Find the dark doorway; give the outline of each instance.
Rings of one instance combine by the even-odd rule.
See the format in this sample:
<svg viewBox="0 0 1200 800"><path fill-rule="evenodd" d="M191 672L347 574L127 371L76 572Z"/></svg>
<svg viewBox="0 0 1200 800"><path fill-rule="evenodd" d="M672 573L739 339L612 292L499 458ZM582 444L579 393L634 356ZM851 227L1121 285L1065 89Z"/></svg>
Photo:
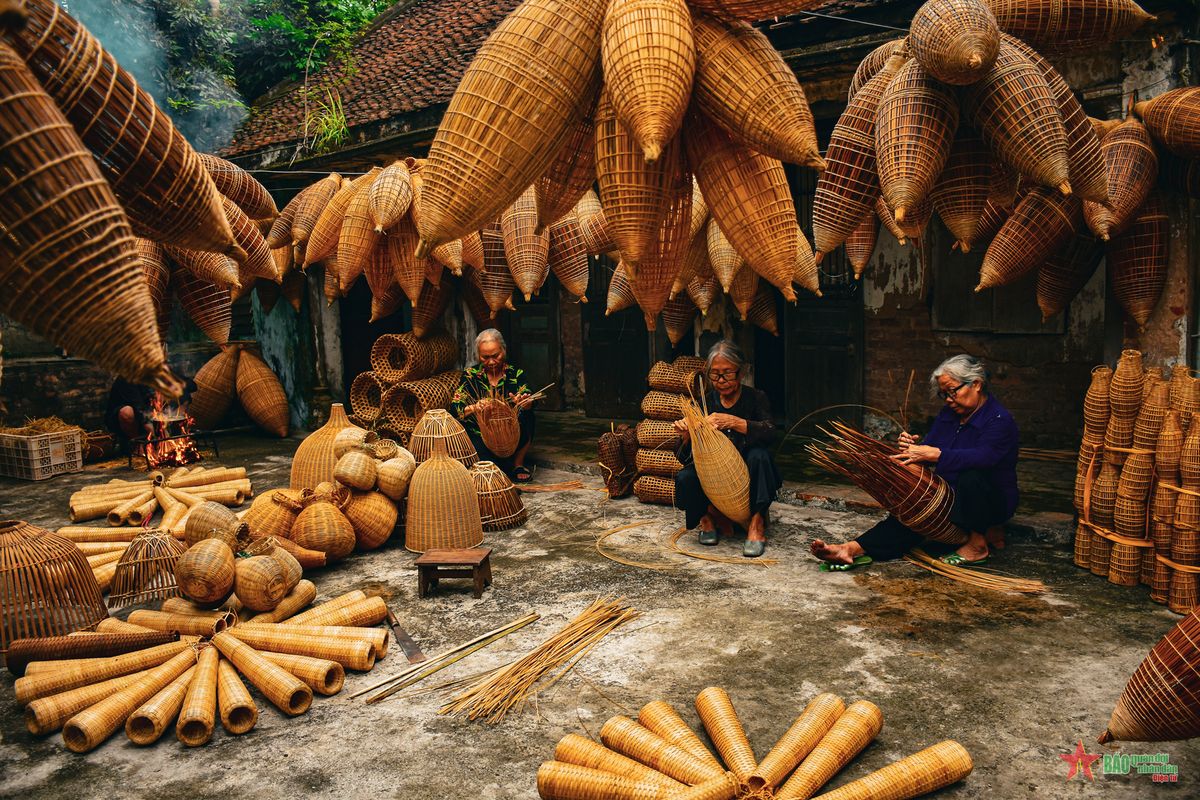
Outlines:
<svg viewBox="0 0 1200 800"><path fill-rule="evenodd" d="M345 396L349 397L349 388L355 377L364 372L371 370L370 357L371 349L376 339L385 334L400 333L411 330L411 307L406 299L395 312L375 322L370 322L372 294L364 278L354 283L347 295L339 301L344 383Z"/></svg>
<svg viewBox="0 0 1200 800"><path fill-rule="evenodd" d="M535 391L549 384L555 385L546 392L546 399L540 402L539 407L550 410L560 410L564 407L561 344L559 333L558 287L548 282L541 292L525 302L518 293L513 294L516 312L506 314L496 323L507 343L509 361L525 371L530 390Z"/></svg>
<svg viewBox="0 0 1200 800"><path fill-rule="evenodd" d="M609 316L605 315L608 287L617 263L606 257L592 257L586 304L581 308L585 380L585 411L588 416L613 418L634 419L641 417L641 402L647 391L646 378L651 362L652 338L646 329L641 310L635 306Z"/></svg>

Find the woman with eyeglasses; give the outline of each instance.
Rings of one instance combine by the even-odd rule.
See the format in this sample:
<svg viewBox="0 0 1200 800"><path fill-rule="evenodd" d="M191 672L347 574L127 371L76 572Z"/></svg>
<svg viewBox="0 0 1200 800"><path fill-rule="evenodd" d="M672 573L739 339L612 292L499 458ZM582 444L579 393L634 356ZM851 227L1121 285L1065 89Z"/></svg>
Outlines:
<svg viewBox="0 0 1200 800"><path fill-rule="evenodd" d="M930 380L933 391L945 403L924 440L903 431L899 437L900 453L892 457L901 463L919 465L932 469L956 490L951 521L968 535L966 543L941 559L948 564L959 566L978 566L987 562L991 547L1004 548L1003 525L1013 514L1019 501L1016 468L1019 446L1019 429L1010 412L988 392L988 375L981 360L965 354L948 358L933 371ZM828 571L844 571L875 560L897 559L924 539L890 515L857 539L846 544L830 545L818 539L810 546L814 555L826 562L821 567Z"/></svg>
<svg viewBox="0 0 1200 800"><path fill-rule="evenodd" d="M722 340L710 348L705 365L705 375L711 388L706 394L709 424L726 435L737 448L747 465L750 481L749 503L752 514L742 555L751 558L760 557L765 550L769 519L768 510L782 482L768 448L777 435L766 393L742 384L746 362L742 351L732 341ZM712 505L701 487L692 458L689 432L683 419L674 423L682 441L677 455L685 467L675 475L675 506L684 510L688 529L697 529L699 544L716 546L722 533L730 537L733 533L733 523Z"/></svg>
<svg viewBox="0 0 1200 800"><path fill-rule="evenodd" d="M451 413L463 424L481 459L493 461L515 482L528 483L533 475L525 464L535 427L535 421L530 394L523 371L507 362L507 350L504 338L498 330L491 328L478 333L475 342L478 363L465 369L450 406ZM481 400L495 396L508 399L516 408L520 432L518 444L514 453L507 457L497 456L488 449L483 441L478 422L474 415Z"/></svg>

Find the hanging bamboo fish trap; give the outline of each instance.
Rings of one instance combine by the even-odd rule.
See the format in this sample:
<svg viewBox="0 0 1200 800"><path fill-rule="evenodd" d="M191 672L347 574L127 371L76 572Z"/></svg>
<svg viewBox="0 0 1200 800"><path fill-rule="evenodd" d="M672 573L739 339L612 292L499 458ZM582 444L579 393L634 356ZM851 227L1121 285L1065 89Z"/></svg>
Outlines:
<svg viewBox="0 0 1200 800"><path fill-rule="evenodd" d="M135 246L143 267L143 274L155 312L157 327L160 337L164 342L170 326L171 305L168 297L170 269L163 246L150 240L135 237Z"/></svg>
<svg viewBox="0 0 1200 800"><path fill-rule="evenodd" d="M987 0L1001 29L1041 49L1058 52L1084 50L1106 44L1131 33L1152 18L1132 0L1084 0L1067 4L1060 0Z"/></svg>
<svg viewBox="0 0 1200 800"><path fill-rule="evenodd" d="M606 215L594 190L588 189L576 205L575 210L589 254L597 255L607 253L616 249L616 244L612 237Z"/></svg>
<svg viewBox="0 0 1200 800"><path fill-rule="evenodd" d="M572 209L563 217L549 227L549 240L548 263L550 269L566 292L583 302L587 302L586 294L590 270L590 262L585 241L575 213Z"/></svg>
<svg viewBox="0 0 1200 800"><path fill-rule="evenodd" d="M751 515L749 503L749 476L745 461L730 439L709 424L704 413L689 399L681 398L681 410L690 434L694 464L701 486L713 505L730 520L744 526L749 523Z"/></svg>
<svg viewBox="0 0 1200 800"><path fill-rule="evenodd" d="M87 628L108 616L100 590L84 555L69 541L48 531L21 521L0 521L0 586L4 587L3 612L0 616L0 650L6 650L11 642L17 639L65 635Z"/></svg>
<svg viewBox="0 0 1200 800"><path fill-rule="evenodd" d="M535 188L531 185L504 212L501 219L502 233L507 263L517 289L523 294L527 302L539 291L549 274L548 258L549 248L549 234L545 229L539 231Z"/></svg>
<svg viewBox="0 0 1200 800"><path fill-rule="evenodd" d="M295 198L296 208L292 219L290 235L293 244L306 244L312 233L321 214L339 190L343 182L341 174L333 172L306 188ZM364 181L359 187L369 187L369 182Z"/></svg>
<svg viewBox="0 0 1200 800"><path fill-rule="evenodd" d="M438 440L443 441L446 454L468 468L478 461L478 455L463 426L444 409L432 409L421 416L411 436L409 448L419 465L432 456Z"/></svg>
<svg viewBox="0 0 1200 800"><path fill-rule="evenodd" d="M747 266L743 266L735 275L730 287L728 298L736 310L739 318L744 321L759 287L759 276Z"/></svg>
<svg viewBox="0 0 1200 800"><path fill-rule="evenodd" d="M835 421L828 445L808 445L809 453L819 465L850 480L870 494L903 524L926 537L949 544L962 544L967 536L950 522L950 515L953 503L953 491L946 482L930 470L901 465L891 457L900 451L890 445L863 434L844 424Z"/></svg>
<svg viewBox="0 0 1200 800"><path fill-rule="evenodd" d="M967 253L973 240L989 194L991 169L991 157L986 145L974 130L965 126L960 126L945 165L930 193L934 208L943 222L958 242L960 250Z"/></svg>
<svg viewBox="0 0 1200 800"><path fill-rule="evenodd" d="M215 187L222 195L234 203L252 220L273 220L279 213L274 201L265 187L245 170L233 163L214 155L199 153L199 159L213 181Z"/></svg>
<svg viewBox="0 0 1200 800"><path fill-rule="evenodd" d="M674 280L689 249L691 216L692 184L683 173L673 189L671 200L660 221L660 225L648 255L631 275L631 289L642 311L647 329L653 331L657 326L656 319L668 301Z"/></svg>
<svg viewBox="0 0 1200 800"><path fill-rule="evenodd" d="M1036 268L1070 241L1073 236L1082 229L1081 205L1079 199L1072 195L1064 195L1054 189L1038 186L1030 190L1021 200L988 247L980 272L980 281L975 291L1011 284Z"/></svg>
<svg viewBox="0 0 1200 800"><path fill-rule="evenodd" d="M183 247L240 255L222 210L220 195L195 151L173 125L170 118L85 28L52 0L31 0L25 4L30 17L22 33L6 36L8 42L22 57L92 151L138 235Z"/></svg>
<svg viewBox="0 0 1200 800"><path fill-rule="evenodd" d="M175 264L191 273L195 277L204 282L214 284L218 289L241 288L241 281L238 264L224 254L179 248L168 245L157 245Z"/></svg>
<svg viewBox="0 0 1200 800"><path fill-rule="evenodd" d="M1037 301L1045 321L1064 311L1092 277L1104 256L1104 248L1090 233L1081 231L1076 233L1064 248L1049 257L1038 270L1036 291Z"/></svg>
<svg viewBox="0 0 1200 800"><path fill-rule="evenodd" d="M1175 155L1187 158L1200 158L1200 92L1195 87L1170 90L1148 101L1143 101L1135 104L1134 113L1143 121L1153 138Z"/></svg>
<svg viewBox="0 0 1200 800"><path fill-rule="evenodd" d="M350 199L343 217L336 250L336 259L339 287L343 293L348 292L355 281L365 270L372 253L380 242L381 234L376 232L374 223L369 213L369 184L356 185L355 193Z"/></svg>
<svg viewBox="0 0 1200 800"><path fill-rule="evenodd" d="M528 0L502 21L482 45L458 85L435 136L422 175L424 182L419 204L420 256L442 242L456 239L498 217L545 169L577 121L585 115L600 79L599 58L602 21L607 4L601 0ZM529 120L536 117L540 124L531 127Z"/></svg>
<svg viewBox="0 0 1200 800"><path fill-rule="evenodd" d="M243 276L248 275L274 281L281 281L282 275L276 267L275 261L257 225L235 204L227 198L221 197L221 206L238 245L245 253L240 263L240 270Z"/></svg>
<svg viewBox="0 0 1200 800"><path fill-rule="evenodd" d="M319 483L332 480L333 468L336 463L333 447L335 437L344 429L358 427L351 424L341 403L335 403L330 406L329 420L323 426L305 438L298 447L293 458L289 484L291 489L313 488ZM355 414L366 421L370 421L355 407ZM352 405L355 392L352 385L351 395Z"/></svg>
<svg viewBox="0 0 1200 800"><path fill-rule="evenodd" d="M450 281L442 281L436 286L431 285L427 280L418 303L412 308L412 332L419 338L423 339L440 330L444 314L454 293Z"/></svg>
<svg viewBox="0 0 1200 800"><path fill-rule="evenodd" d="M693 95L698 108L728 131L743 145L772 158L817 169L825 168L817 143L812 115L807 100L795 74L763 33L746 22L728 20L697 13L693 22L696 48L696 77Z"/></svg>
<svg viewBox="0 0 1200 800"><path fill-rule="evenodd" d="M418 466L410 481L406 521L405 548L416 553L436 548L466 548L478 546L484 541L478 499L470 473L465 466L447 455L445 439L434 442L432 454Z"/></svg>
<svg viewBox="0 0 1200 800"><path fill-rule="evenodd" d="M728 293L732 287L734 279L745 263L744 259L728 240L716 219L710 219L707 227L706 236L708 260L713 272L724 291Z"/></svg>
<svg viewBox="0 0 1200 800"><path fill-rule="evenodd" d="M876 47L862 59L856 69L847 92L847 104L851 101L866 84L873 77L883 68L890 57L897 53L907 54L907 37L902 37L884 43Z"/></svg>
<svg viewBox="0 0 1200 800"><path fill-rule="evenodd" d="M826 154L826 168L819 177L813 203L813 244L818 257L835 249L852 233L867 212L873 208L879 189L875 150L875 121L881 97L906 59L902 54L890 56L881 68L852 98L834 128Z"/></svg>
<svg viewBox="0 0 1200 800"><path fill-rule="evenodd" d="M617 266L613 273L608 286L606 297L606 316L622 311L636 305L636 299L633 293L625 262L621 261Z"/></svg>
<svg viewBox="0 0 1200 800"><path fill-rule="evenodd" d="M1126 315L1143 329L1160 299L1166 284L1168 267L1167 255L1169 235L1169 222L1165 207L1157 191L1152 189L1147 199L1127 229L1110 240L1105 249L1109 266L1113 290Z"/></svg>
<svg viewBox="0 0 1200 800"><path fill-rule="evenodd" d="M574 210L579 201L595 182L595 139L594 124L595 106L599 99L599 86L588 110L574 125L565 138L563 143L545 171L535 183L539 227L548 227ZM475 255L475 263L481 263L482 252ZM479 244L476 239L474 246Z"/></svg>
<svg viewBox="0 0 1200 800"><path fill-rule="evenodd" d="M672 346L677 346L693 332L693 323L697 313L697 307L687 294L681 294L665 303L661 313L664 327Z"/></svg>
<svg viewBox="0 0 1200 800"><path fill-rule="evenodd" d="M1159 171L1157 158L1152 141L1144 126L1131 116L1104 136L1100 143L1106 165L1109 200L1107 204L1084 202L1084 213L1088 226L1101 240L1108 241L1130 225L1145 201L1154 184Z"/></svg>
<svg viewBox="0 0 1200 800"><path fill-rule="evenodd" d="M991 69L983 79L965 89L963 96L963 109L995 153L1004 161L1040 184L1068 194L1071 190L1065 129L1058 105L1041 71L1017 49L1001 41L998 55Z"/></svg>
<svg viewBox="0 0 1200 800"><path fill-rule="evenodd" d="M746 321L774 336L779 336L778 312L776 306L776 297L772 290L765 285L760 285L746 314Z"/></svg>
<svg viewBox="0 0 1200 800"><path fill-rule="evenodd" d="M259 425L271 433L282 438L287 436L290 418L290 413L286 394L276 375L260 357L249 351L243 351L239 358L237 368L237 392L239 400L249 416Z"/></svg>
<svg viewBox="0 0 1200 800"><path fill-rule="evenodd" d="M175 572L176 563L187 548L167 531L149 530L134 539L118 560L110 592L109 602L111 607L118 608L155 599L164 599L178 594Z"/></svg>
<svg viewBox="0 0 1200 800"><path fill-rule="evenodd" d="M932 0L920 6L913 18L908 39L913 56L936 79L946 84L967 85L981 80L991 68L999 51L1000 32L995 19L985 0Z"/></svg>
<svg viewBox="0 0 1200 800"><path fill-rule="evenodd" d="M407 164L402 160L396 160L381 171L370 184L368 191L368 211L375 224L376 232L381 233L401 220L408 212L413 199L412 179Z"/></svg>
<svg viewBox="0 0 1200 800"><path fill-rule="evenodd" d="M516 487L504 472L495 463L488 461L480 461L471 467L470 474L477 496L483 531L493 532L512 529L523 526L528 518L528 512Z"/></svg>
<svg viewBox="0 0 1200 800"><path fill-rule="evenodd" d="M689 5L696 10L726 18L753 22L771 17L787 15L818 4L812 0L689 0Z"/></svg>
<svg viewBox="0 0 1200 800"><path fill-rule="evenodd" d="M311 264L327 259L335 264L335 268L331 271L336 272L337 251L344 219L349 205L363 186L371 186L383 169L374 166L369 172L353 180L343 180L336 192L320 211L305 246L304 257L302 263L304 268ZM270 234L267 238L269 246L272 241ZM287 211L286 206L280 217Z"/></svg>
<svg viewBox="0 0 1200 800"><path fill-rule="evenodd" d="M711 274L703 278L695 277L689 283L687 289L688 296L695 304L702 314L706 314L719 294L720 287L715 276Z"/></svg>
<svg viewBox="0 0 1200 800"><path fill-rule="evenodd" d="M172 271L171 288L188 316L205 335L218 345L228 344L232 323L232 302L229 290L198 279L187 270L177 269Z"/></svg>
<svg viewBox="0 0 1200 800"><path fill-rule="evenodd" d="M415 305L419 302L433 264L429 258L418 258L413 254L418 237L412 217L405 217L386 230L386 241L376 245L377 249L382 246L387 258L389 277L399 285L410 302Z"/></svg>

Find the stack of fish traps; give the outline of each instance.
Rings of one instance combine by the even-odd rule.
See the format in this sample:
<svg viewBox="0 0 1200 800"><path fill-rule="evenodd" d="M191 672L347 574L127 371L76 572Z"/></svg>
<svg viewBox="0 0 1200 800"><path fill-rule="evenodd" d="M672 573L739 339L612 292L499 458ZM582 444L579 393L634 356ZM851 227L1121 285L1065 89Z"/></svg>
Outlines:
<svg viewBox="0 0 1200 800"><path fill-rule="evenodd" d="M675 454L681 439L673 424L683 417L683 401L690 397L698 397L705 390L701 374L704 364L702 359L692 356L679 356L672 362L659 361L652 366L647 378L650 390L642 401L642 410L646 418L636 428L637 449L631 466L638 475L632 489L641 502L669 505L674 503L674 476L683 467Z"/></svg>
<svg viewBox="0 0 1200 800"><path fill-rule="evenodd" d="M356 424L379 432L406 446L419 417L428 409L448 407L462 374L456 369L459 360L459 349L453 338L444 331L438 331L421 339L413 333L387 334L376 340L371 351L372 370L357 375L351 386L350 402Z"/></svg>
<svg viewBox="0 0 1200 800"><path fill-rule="evenodd" d="M1075 504L1078 515L1074 559L1076 565L1121 586L1149 585L1151 601L1167 605L1175 613L1186 614L1196 607L1200 562L1200 424L1191 424L1200 409L1200 384L1183 365L1176 365L1167 377L1158 368L1144 369L1140 351L1125 350L1114 370L1102 365L1095 369L1084 402L1085 426L1077 465Z"/></svg>

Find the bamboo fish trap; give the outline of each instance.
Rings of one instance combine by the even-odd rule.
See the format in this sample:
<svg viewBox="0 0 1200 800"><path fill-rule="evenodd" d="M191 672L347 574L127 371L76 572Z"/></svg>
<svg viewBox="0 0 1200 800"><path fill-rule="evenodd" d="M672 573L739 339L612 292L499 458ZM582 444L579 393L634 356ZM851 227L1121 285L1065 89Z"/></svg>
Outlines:
<svg viewBox="0 0 1200 800"><path fill-rule="evenodd" d="M569 213L549 227L550 246L548 256L550 270L558 279L563 288L571 295L578 298L580 302L587 302L587 291L590 267L586 244L575 213L572 209Z"/></svg>
<svg viewBox="0 0 1200 800"><path fill-rule="evenodd" d="M493 397L481 399L477 402L475 416L484 446L498 457L505 458L513 454L517 449L520 438L520 430L517 411L506 399Z"/></svg>
<svg viewBox="0 0 1200 800"><path fill-rule="evenodd" d="M483 530L489 532L506 530L522 526L528 520L528 512L516 487L504 472L495 464L489 461L480 461L471 467L470 472L478 500Z"/></svg>
<svg viewBox="0 0 1200 800"><path fill-rule="evenodd" d="M1200 92L1195 87L1170 90L1152 99L1135 104L1134 112L1144 123L1155 140L1162 143L1170 152L1178 156L1189 158L1200 158Z"/></svg>
<svg viewBox="0 0 1200 800"><path fill-rule="evenodd" d="M1148 21L1154 19L1132 0L1085 0L1069 3L1059 0L987 0L1001 29L1039 48L1060 52L1082 50L1102 45L1129 34Z"/></svg>
<svg viewBox="0 0 1200 800"><path fill-rule="evenodd" d="M985 0L932 0L923 4L913 17L909 38L909 45L915 58L934 78L947 84L968 85L982 79L991 68L999 49L1000 33L996 20Z"/></svg>
<svg viewBox="0 0 1200 800"><path fill-rule="evenodd" d="M244 349L239 358L237 368L237 389L238 397L249 416L259 425L269 432L282 438L287 436L290 418L287 396L277 376L260 357Z"/></svg>
<svg viewBox="0 0 1200 800"><path fill-rule="evenodd" d="M415 471L410 482L406 522L405 548L416 553L435 548L466 548L478 546L484 540L478 498L468 469L456 460L447 456L445 442L439 440L433 444L433 452Z"/></svg>
<svg viewBox="0 0 1200 800"><path fill-rule="evenodd" d="M217 156L200 152L197 156L211 178L217 190L241 209L252 220L273 220L279 213L274 201L264 186L241 167Z"/></svg>
<svg viewBox="0 0 1200 800"><path fill-rule="evenodd" d="M681 399L683 416L690 434L695 469L705 494L716 508L729 519L743 526L749 525L751 516L749 501L749 476L745 461L731 440L708 423L706 416L696 404L688 399Z"/></svg>
<svg viewBox="0 0 1200 800"><path fill-rule="evenodd" d="M1107 203L1084 202L1084 215L1089 228L1103 241L1108 241L1130 224L1152 188L1159 172L1157 157L1153 144L1144 125L1131 117L1115 127L1102 138L1100 144L1106 166L1109 195Z"/></svg>
<svg viewBox="0 0 1200 800"><path fill-rule="evenodd" d="M674 479L653 475L641 475L633 482L633 492L642 503L674 506Z"/></svg>
<svg viewBox="0 0 1200 800"><path fill-rule="evenodd" d="M1169 219L1161 197L1156 190L1151 190L1141 209L1137 212L1128 228L1111 239L1105 249L1110 269L1113 291L1127 316L1141 328L1145 326L1158 303L1166 284L1168 265Z"/></svg>
<svg viewBox="0 0 1200 800"><path fill-rule="evenodd" d="M599 86L592 107L572 128L549 166L535 184L536 190L539 229L549 227L572 212L585 193L590 190L595 180L594 117L594 104L599 98ZM481 243L476 232L472 241L463 240L468 249L474 248L470 263L477 267L482 267Z"/></svg>
<svg viewBox="0 0 1200 800"><path fill-rule="evenodd" d="M808 450L815 462L832 472L842 475L866 491L902 523L916 532L940 542L958 545L966 541L966 535L949 521L953 502L953 491L946 482L930 470L902 465L891 458L898 450L886 443L872 438L840 422L834 422L828 445L809 445Z"/></svg>
<svg viewBox="0 0 1200 800"><path fill-rule="evenodd" d="M431 409L422 416L412 434L409 448L418 463L430 459L435 448L437 440L443 440L447 454L467 467L472 466L478 459L478 455L469 437L461 424L443 409Z"/></svg>
<svg viewBox="0 0 1200 800"><path fill-rule="evenodd" d="M186 549L185 545L168 532L160 530L151 530L136 537L122 554L117 564L110 591L109 604L115 608L156 599L170 598L178 594L175 572L176 563Z"/></svg>
<svg viewBox="0 0 1200 800"><path fill-rule="evenodd" d="M321 482L331 481L336 460L333 448L334 438L345 428L358 428L350 423L342 404L336 402L330 406L329 418L325 425L305 438L298 447L293 458L290 476L290 489L314 488Z"/></svg>

